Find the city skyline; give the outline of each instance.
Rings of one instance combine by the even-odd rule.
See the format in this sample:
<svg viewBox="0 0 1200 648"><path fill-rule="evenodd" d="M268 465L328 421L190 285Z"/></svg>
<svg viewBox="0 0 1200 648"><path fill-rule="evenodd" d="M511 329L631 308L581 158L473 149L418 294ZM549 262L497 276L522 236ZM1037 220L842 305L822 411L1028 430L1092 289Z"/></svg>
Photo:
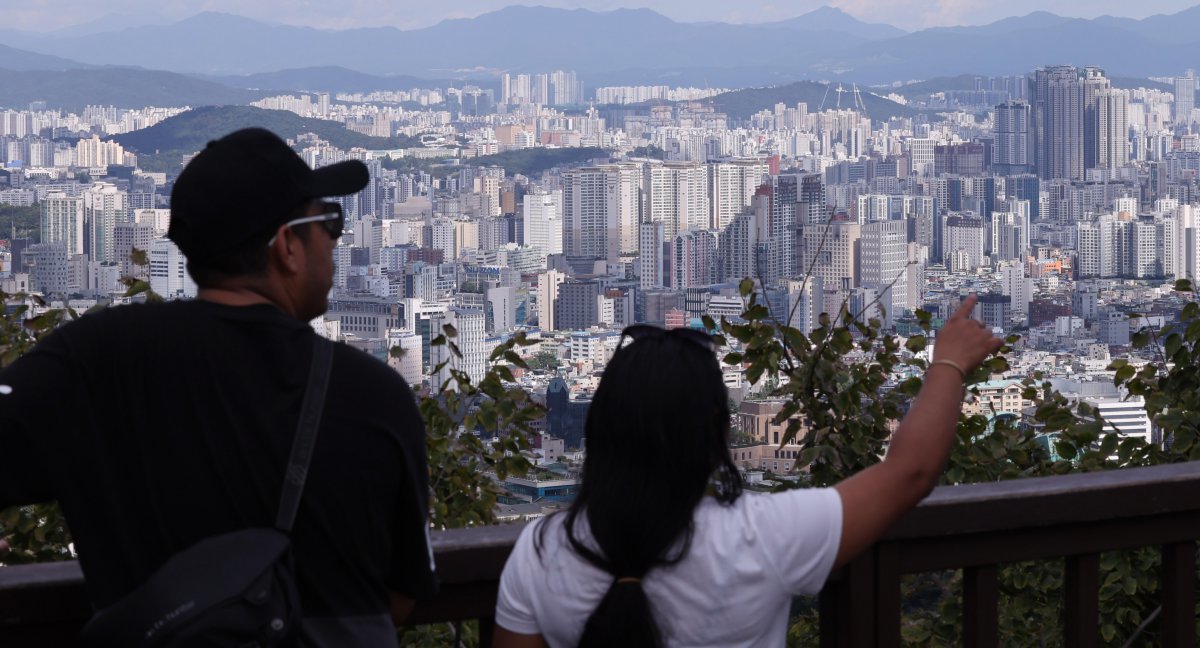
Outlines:
<svg viewBox="0 0 1200 648"><path fill-rule="evenodd" d="M679 22L721 22L733 24L769 23L794 18L825 6L836 8L864 22L886 24L909 31L938 27L982 25L1043 10L1065 17L1090 19L1105 15L1139 20L1157 14L1172 14L1197 6L1195 0L1156 0L1133 4L1120 0L1062 0L1049 9L1040 0L1016 0L1002 5L976 0L801 0L781 3L763 0L740 4L735 8L719 0L644 0L640 2L613 2L606 0L543 0L527 3L504 0L472 0L456 3L453 9L435 3L398 5L384 0L343 0L321 3L273 0L256 3L252 6L230 0L170 0L162 3L143 0L112 0L101 5L80 0L14 2L6 0L4 9L7 29L40 32L60 30L83 33L115 30L125 26L169 24L203 12L222 12L280 24L335 29L388 26L411 30L428 27L445 20L472 18L518 4L608 12L617 9L650 9Z"/></svg>

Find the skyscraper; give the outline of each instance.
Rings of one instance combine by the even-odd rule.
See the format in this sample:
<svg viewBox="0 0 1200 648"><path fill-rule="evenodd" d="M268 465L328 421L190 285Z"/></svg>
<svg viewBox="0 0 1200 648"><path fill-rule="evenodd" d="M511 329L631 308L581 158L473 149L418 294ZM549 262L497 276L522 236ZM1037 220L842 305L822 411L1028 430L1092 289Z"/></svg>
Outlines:
<svg viewBox="0 0 1200 648"><path fill-rule="evenodd" d="M638 249L637 230L641 173L637 164L615 164L575 169L563 173L564 252L569 256L597 257L614 261L624 252L634 252Z"/></svg>
<svg viewBox="0 0 1200 648"><path fill-rule="evenodd" d="M63 192L49 192L41 203L41 243L64 243L67 256L84 253L84 199L79 196L69 196Z"/></svg>
<svg viewBox="0 0 1200 648"><path fill-rule="evenodd" d="M1037 173L1042 179L1065 178L1082 180L1084 176L1084 152L1083 85L1075 66L1059 65L1036 70L1030 86L1032 123L1031 140Z"/></svg>
<svg viewBox="0 0 1200 648"><path fill-rule="evenodd" d="M763 194L754 196L752 205L740 214L723 230L719 239L719 256L720 276L721 280L734 282L746 278L755 278L763 276L765 271L759 263L759 259L765 259L767 254L765 241L769 238L770 197Z"/></svg>
<svg viewBox="0 0 1200 648"><path fill-rule="evenodd" d="M689 230L677 234L672 241L671 250L671 288L676 290L706 286L716 282L715 274L717 255L717 238L714 232L707 230Z"/></svg>
<svg viewBox="0 0 1200 648"><path fill-rule="evenodd" d="M1025 101L1013 100L997 105L995 111L995 158L994 169L996 173L1006 175L1027 173L1029 166L1029 131L1030 107Z"/></svg>
<svg viewBox="0 0 1200 648"><path fill-rule="evenodd" d="M769 169L766 161L755 159L737 159L708 164L710 196L710 228L722 230L738 215L751 204L751 200L757 189L767 178Z"/></svg>
<svg viewBox="0 0 1200 648"><path fill-rule="evenodd" d="M708 172L704 165L694 162L650 162L643 167L644 221L663 223L665 239L671 240L678 234L688 230L707 229L710 216L709 205Z"/></svg>
<svg viewBox="0 0 1200 648"><path fill-rule="evenodd" d="M1131 148L1128 132L1128 96L1125 90L1109 89L1099 94L1096 99L1096 133L1097 147L1095 164L1093 168L1113 170L1125 165L1130 161Z"/></svg>
<svg viewBox="0 0 1200 648"><path fill-rule="evenodd" d="M908 302L906 268L908 257L905 220L889 220L868 223L862 226L861 231L859 259L859 284L876 290L884 313L886 326L890 326Z"/></svg>
<svg viewBox="0 0 1200 648"><path fill-rule="evenodd" d="M557 324L555 316L555 304L558 298L560 286L564 283L566 278L565 274L554 270L548 270L538 275L536 291L538 322L540 329L544 331L557 330Z"/></svg>
<svg viewBox="0 0 1200 648"><path fill-rule="evenodd" d="M667 274L664 270L664 248L667 240L664 234L664 224L660 222L644 222L639 225L639 255L638 259L639 285L642 289L660 289L666 286Z"/></svg>
<svg viewBox="0 0 1200 648"><path fill-rule="evenodd" d="M1084 154L1083 163L1085 171L1099 167L1108 126L1102 123L1102 100L1111 89L1111 84L1104 76L1103 70L1093 67L1085 67L1082 76L1084 124Z"/></svg>
<svg viewBox="0 0 1200 648"><path fill-rule="evenodd" d="M544 193L529 193L524 197L523 210L523 238L525 245L538 247L543 254L560 254L563 250L563 223L561 205L563 194L559 191Z"/></svg>
<svg viewBox="0 0 1200 648"><path fill-rule="evenodd" d="M91 261L120 261L115 258L114 233L116 223L127 218L125 199L126 194L114 185L100 182L93 185L87 190L83 192L85 216L85 251Z"/></svg>
<svg viewBox="0 0 1200 648"><path fill-rule="evenodd" d="M1189 69L1184 76L1175 78L1174 83L1174 120L1176 124L1188 126L1191 124L1191 114L1194 107L1196 87L1196 80L1193 71Z"/></svg>

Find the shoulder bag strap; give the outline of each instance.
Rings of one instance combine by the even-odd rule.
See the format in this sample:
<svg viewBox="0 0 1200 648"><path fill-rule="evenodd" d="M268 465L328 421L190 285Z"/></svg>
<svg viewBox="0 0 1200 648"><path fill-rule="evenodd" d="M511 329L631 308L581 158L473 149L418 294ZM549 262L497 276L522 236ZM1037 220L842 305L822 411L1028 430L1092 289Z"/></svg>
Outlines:
<svg viewBox="0 0 1200 648"><path fill-rule="evenodd" d="M296 433L293 442L275 525L277 529L286 533L290 531L297 513L321 418L333 355L333 342L316 334L312 362Z"/></svg>

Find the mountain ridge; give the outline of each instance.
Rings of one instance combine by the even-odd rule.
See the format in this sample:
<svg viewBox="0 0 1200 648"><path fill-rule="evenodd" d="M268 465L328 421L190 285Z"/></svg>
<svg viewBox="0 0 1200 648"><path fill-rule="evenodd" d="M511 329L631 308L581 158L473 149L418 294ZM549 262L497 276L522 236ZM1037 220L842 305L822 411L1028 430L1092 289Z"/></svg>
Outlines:
<svg viewBox="0 0 1200 648"><path fill-rule="evenodd" d="M573 70L592 88L603 82L624 85L614 72L638 69L637 79L660 78L673 85L702 85L707 79L736 70L743 75L739 85L752 86L799 80L835 80L874 84L968 73L991 75L1023 74L1038 66L1062 62L1097 66L1125 76L1166 76L1181 73L1200 45L1200 6L1137 20L1107 16L1093 19L1068 18L1044 11L1002 19L987 25L933 28L912 32L862 21L828 6L791 19L759 24L681 23L646 8L599 11L515 5L470 18L448 19L430 27L405 31L386 26L336 30L273 24L225 13L205 12L166 26L135 26L121 31L73 35L0 32L0 43L37 53L105 65L144 65L147 60L170 71L225 77L270 73L291 69L336 66L376 76L406 75L420 78L495 79L504 72L527 73ZM512 38L534 27L533 37Z"/></svg>

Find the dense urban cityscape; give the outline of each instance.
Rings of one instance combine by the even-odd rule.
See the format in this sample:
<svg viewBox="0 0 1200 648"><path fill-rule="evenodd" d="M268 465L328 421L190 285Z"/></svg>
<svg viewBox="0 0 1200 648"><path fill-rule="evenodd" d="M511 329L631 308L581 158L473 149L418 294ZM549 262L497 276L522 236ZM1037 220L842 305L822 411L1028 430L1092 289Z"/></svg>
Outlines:
<svg viewBox="0 0 1200 648"><path fill-rule="evenodd" d="M700 327L703 316L737 322L746 304L737 287L748 276L773 314L805 334L817 329L822 312L876 319L901 338L918 332L917 309L933 313L935 326L970 292L981 294L975 317L999 333L1020 333L1007 372L982 385L964 411L1020 419L1027 407L1019 381L1040 371L1065 396L1091 403L1120 433L1160 441L1138 397L1128 398L1113 385L1110 361L1147 362L1130 344L1133 332L1173 324L1185 302L1173 280L1196 277L1200 260L1200 122L1193 71L1134 82L1090 66L1048 65L1004 76L973 75L908 93L902 84L825 83L819 100L757 104L740 116L724 112L716 101L736 89L658 85L589 85L586 75L548 67L509 71L488 80L354 92L321 89L273 94L249 102L265 120L288 112L309 124L335 122L367 144L341 145L312 130L279 131L314 168L348 159L362 159L372 171L367 189L341 200L348 227L335 252L336 272L328 313L312 324L322 333L385 359L417 390L438 390L453 367L481 380L492 349L519 330L539 343L520 350L531 366L515 379L549 409L533 442L541 478L509 478L506 515L524 518L572 497L589 398L626 325L642 322L672 327ZM162 128L201 112L196 106L89 105L78 111L38 100L0 109L0 200L11 220L0 261L4 294L42 294L46 308L129 302L123 277L139 278L167 300L195 296L184 257L168 238L170 184L199 145L169 159L125 137ZM731 454L753 479L791 474L799 446L782 446L770 381L749 384L740 365L724 366L740 439ZM430 342L448 323L455 327L461 358Z"/></svg>

